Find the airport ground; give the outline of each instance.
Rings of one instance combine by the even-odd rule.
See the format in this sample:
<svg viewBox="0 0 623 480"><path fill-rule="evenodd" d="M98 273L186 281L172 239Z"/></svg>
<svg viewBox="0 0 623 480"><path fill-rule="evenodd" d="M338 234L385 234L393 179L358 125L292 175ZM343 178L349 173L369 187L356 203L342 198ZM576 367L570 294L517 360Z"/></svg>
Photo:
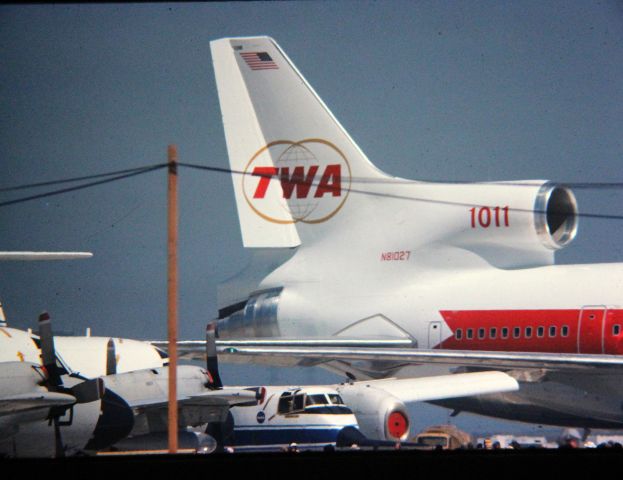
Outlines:
<svg viewBox="0 0 623 480"><path fill-rule="evenodd" d="M465 475L469 471L481 477L486 474L501 475L504 471L516 474L531 474L536 467L540 473L560 474L563 466L576 474L595 473L596 468L620 465L623 458L623 449L606 449L570 449L480 450L438 451L426 452L411 450L309 452L287 453L184 455L147 455L116 457L81 457L47 460L13 460L3 461L4 467L19 471L23 468L39 468L47 472L64 472L109 474L114 473L168 474L189 476L198 473L204 475L226 475L228 479L243 476L255 479L268 478L318 478L361 474L368 478L395 478L402 475L443 474Z"/></svg>

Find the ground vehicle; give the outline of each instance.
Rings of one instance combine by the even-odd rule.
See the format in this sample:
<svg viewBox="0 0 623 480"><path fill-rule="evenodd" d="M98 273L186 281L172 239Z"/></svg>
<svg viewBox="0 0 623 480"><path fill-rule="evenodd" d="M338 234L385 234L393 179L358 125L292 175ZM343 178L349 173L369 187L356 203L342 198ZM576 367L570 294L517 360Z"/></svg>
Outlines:
<svg viewBox="0 0 623 480"><path fill-rule="evenodd" d="M466 448L472 441L471 435L458 429L455 425L448 424L428 427L413 439L414 442L420 444L433 447L440 447L443 449L450 449Z"/></svg>

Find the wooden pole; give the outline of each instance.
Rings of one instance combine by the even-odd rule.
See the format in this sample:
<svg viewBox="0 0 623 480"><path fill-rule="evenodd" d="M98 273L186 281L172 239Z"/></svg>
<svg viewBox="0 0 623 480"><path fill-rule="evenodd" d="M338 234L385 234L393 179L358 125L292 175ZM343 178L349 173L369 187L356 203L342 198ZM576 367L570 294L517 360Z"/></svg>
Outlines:
<svg viewBox="0 0 623 480"><path fill-rule="evenodd" d="M168 414L168 436L169 454L177 453L178 447L178 419L177 396L177 351L178 295L177 291L178 287L177 255L178 233L177 178L177 149L175 145L168 145L168 152L168 281L168 310L169 378L168 399L169 403Z"/></svg>

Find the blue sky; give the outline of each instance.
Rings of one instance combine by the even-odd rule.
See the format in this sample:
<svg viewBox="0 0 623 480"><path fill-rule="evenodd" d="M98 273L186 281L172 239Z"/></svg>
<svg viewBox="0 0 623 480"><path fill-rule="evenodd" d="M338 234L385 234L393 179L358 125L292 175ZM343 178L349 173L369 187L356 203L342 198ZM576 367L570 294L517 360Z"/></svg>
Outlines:
<svg viewBox="0 0 623 480"><path fill-rule="evenodd" d="M227 157L208 41L225 36L269 35L275 38L375 165L391 175L424 180L501 180L548 179L561 182L622 182L623 118L623 8L620 2L550 1L492 2L243 2L174 4L0 5L0 116L0 153L2 172L0 187L110 171L164 162L168 143L178 144L180 161L227 168ZM166 176L160 171L93 189L0 208L1 250L87 250L95 253L91 260L60 263L4 263L0 270L0 295L11 326L33 327L40 310L49 309L57 330L78 333L91 326L93 334L145 338L166 337ZM182 170L180 176L180 337L201 338L206 322L216 315L216 285L241 270L249 258L242 246L230 180L225 175ZM623 221L581 218L577 239L557 256L559 263L621 262ZM576 190L580 212L621 215L622 196L618 190ZM261 371L267 381L306 382L337 378L323 372ZM257 377L258 370L231 370L243 384ZM1 193L0 200L15 198L16 194Z"/></svg>

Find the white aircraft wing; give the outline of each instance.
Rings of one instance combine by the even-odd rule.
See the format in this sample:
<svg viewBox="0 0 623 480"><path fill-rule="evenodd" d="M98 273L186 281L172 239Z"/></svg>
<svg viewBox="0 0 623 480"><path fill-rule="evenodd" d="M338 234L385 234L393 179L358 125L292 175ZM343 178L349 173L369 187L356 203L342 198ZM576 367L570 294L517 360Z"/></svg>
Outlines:
<svg viewBox="0 0 623 480"><path fill-rule="evenodd" d="M405 402L413 402L439 400L468 396L515 391L519 389L519 384L515 379L502 372L489 371L483 372L464 373L452 375L450 379L448 375L432 376L417 378L396 379L396 378L358 382L357 384L381 389Z"/></svg>
<svg viewBox="0 0 623 480"><path fill-rule="evenodd" d="M293 344L286 346L282 343L277 343L273 347L266 341L253 345L251 341L246 340L238 344L234 341L217 342L218 353L234 357L260 356L264 358L274 356L276 364L279 358L314 360L318 362L327 362L335 360L361 360L394 362L404 364L432 364L455 365L492 369L523 369L578 370L597 369L598 372L623 370L623 356L592 354L569 354L549 353L448 350L401 348L337 347L310 346Z"/></svg>
<svg viewBox="0 0 623 480"><path fill-rule="evenodd" d="M207 391L190 395L178 395L178 406L180 419L187 424L194 426L205 423L225 421L230 408L236 406L255 405L257 401L256 392L239 388L225 388L217 390ZM168 398L165 391L165 396L157 397L135 398L128 402L135 414L145 414L151 423L160 424L162 429L166 423L168 404Z"/></svg>
<svg viewBox="0 0 623 480"><path fill-rule="evenodd" d="M58 392L36 392L13 395L5 396L0 397L0 417L19 413L32 412L38 410L42 410L46 417L49 409L53 407L68 406L76 403L76 398L71 395L59 393Z"/></svg>
<svg viewBox="0 0 623 480"><path fill-rule="evenodd" d="M193 426L214 421L224 421L231 406L257 403L257 393L253 390L249 390L239 387L230 387L211 390L206 387L208 377L205 370L199 367L190 365L179 365L177 369L177 401L179 409L180 419L184 424ZM155 432L167 425L169 367L161 367L153 369L149 369L110 375L103 377L106 387L121 396L133 411L136 416L144 416Z"/></svg>
<svg viewBox="0 0 623 480"><path fill-rule="evenodd" d="M279 338L258 338L227 340L216 340L216 346L221 348L219 353L223 353L224 349L230 347L234 348L247 347L297 347L320 348L328 347L351 348L407 348L414 347L413 339L401 337L384 337L352 338L330 337L328 338L311 338L301 339ZM205 340L177 341L177 352L179 358L189 360L205 360L206 350ZM150 341L152 345L165 351L168 351L168 341Z"/></svg>
<svg viewBox="0 0 623 480"><path fill-rule="evenodd" d="M316 364L339 360L354 361L358 360L383 361L405 364L429 364L456 365L492 369L522 369L583 370L596 368L610 372L623 369L623 356L600 354L582 354L488 351L424 349L413 348L412 339L392 337L348 338L333 337L324 338L289 339L285 338L254 338L216 341L218 353L224 356L224 361L241 361L250 356L261 358L263 363L279 365L284 364L283 360L307 360ZM181 358L197 360L205 359L205 340L178 342L178 353ZM153 345L166 350L168 342L152 341Z"/></svg>
<svg viewBox="0 0 623 480"><path fill-rule="evenodd" d="M51 408L74 405L78 399L72 394L49 391L41 386L43 378L38 370L40 366L27 362L0 362L0 415L2 419L0 429L12 425L44 419L48 417Z"/></svg>
<svg viewBox="0 0 623 480"><path fill-rule="evenodd" d="M178 396L178 405L182 408L189 407L229 407L257 402L256 392L241 388L227 387L222 389L203 392L195 395L187 396ZM132 409L140 409L144 411L150 409L157 409L168 406L168 396L157 397L135 398L127 402Z"/></svg>
<svg viewBox="0 0 623 480"><path fill-rule="evenodd" d="M93 257L92 252L40 252L24 251L20 252L16 251L2 251L0 254L0 261L37 261L60 260L84 259Z"/></svg>

